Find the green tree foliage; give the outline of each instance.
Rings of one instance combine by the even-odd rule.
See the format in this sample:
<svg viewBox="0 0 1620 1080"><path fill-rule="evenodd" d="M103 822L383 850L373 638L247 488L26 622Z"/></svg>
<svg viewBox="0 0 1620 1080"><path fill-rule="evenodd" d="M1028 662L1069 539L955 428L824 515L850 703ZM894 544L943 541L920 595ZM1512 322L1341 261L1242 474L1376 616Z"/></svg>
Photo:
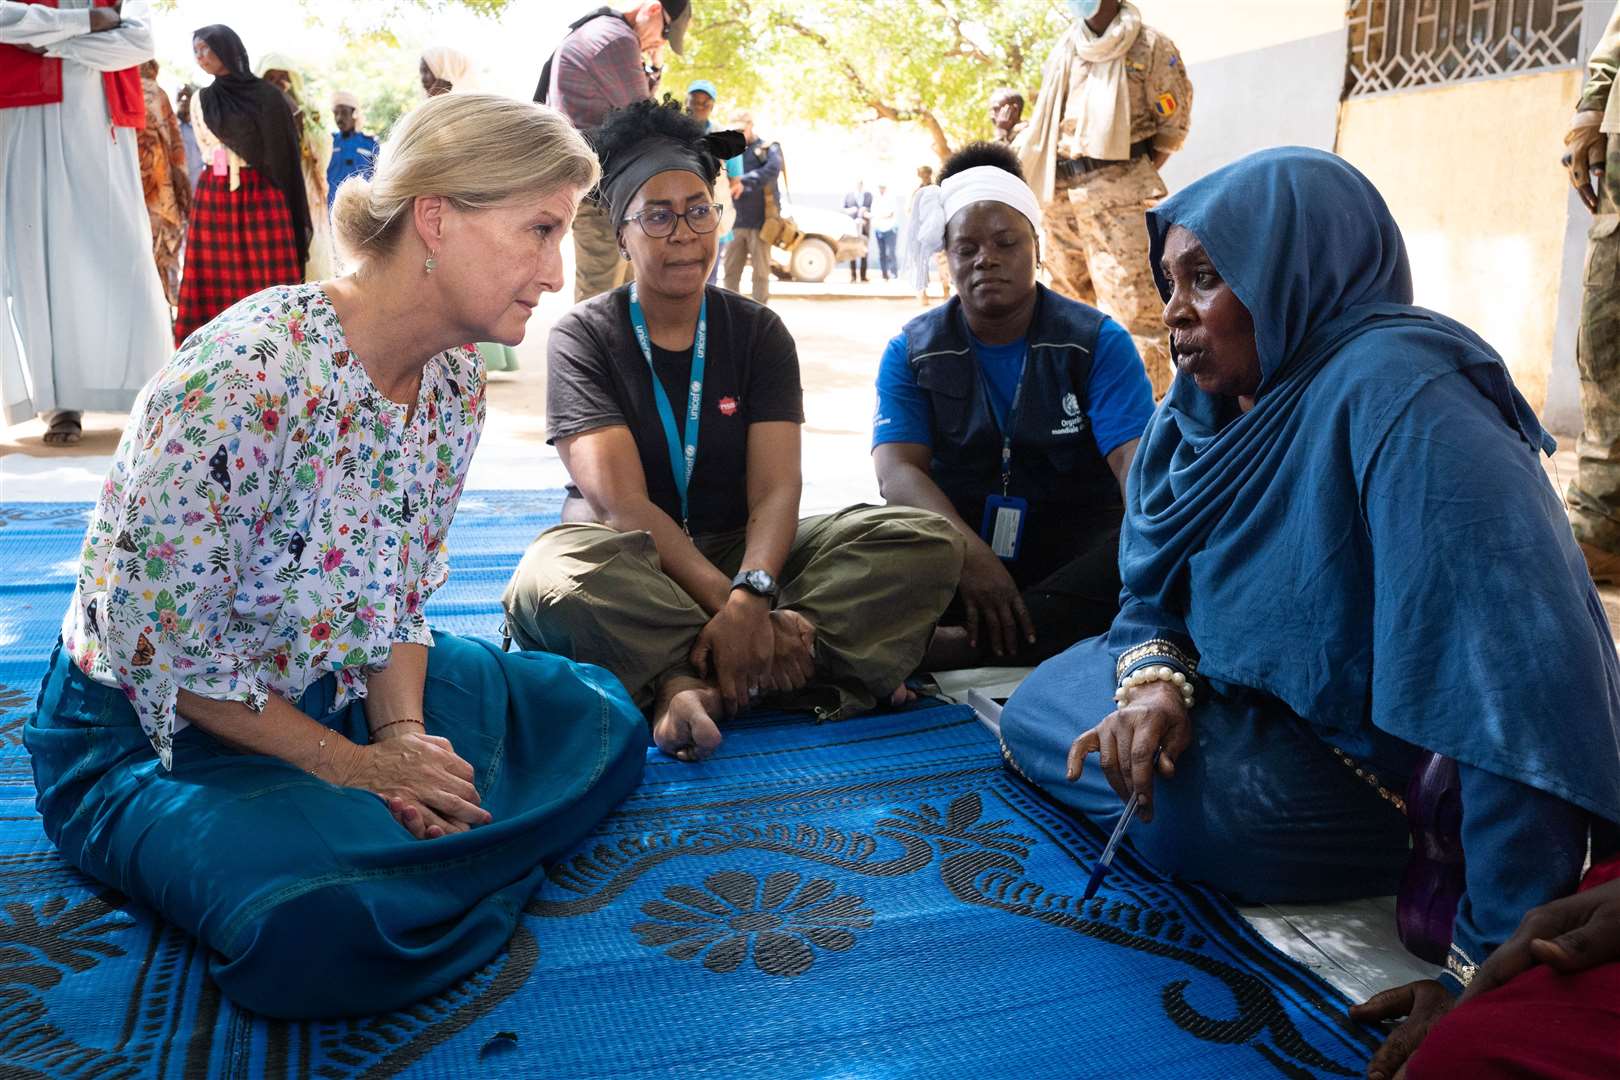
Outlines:
<svg viewBox="0 0 1620 1080"><path fill-rule="evenodd" d="M333 64L320 71L305 72L311 102L323 112L327 128L336 129L330 114L330 102L333 93L339 89L354 92L362 103L361 128L382 139L400 116L422 100L422 91L418 69L420 50L395 45L391 47L378 43L350 48Z"/></svg>
<svg viewBox="0 0 1620 1080"><path fill-rule="evenodd" d="M769 104L775 113L802 119L850 123L879 120L919 124L927 131L941 160L957 145L990 135L987 101L997 86L1010 86L1023 92L1032 109L1046 57L1069 23L1067 8L1058 0L827 0L811 5L798 0L700 0L687 36L687 56L670 57L664 91L678 93L694 77L715 80L724 98L722 113L734 106Z"/></svg>

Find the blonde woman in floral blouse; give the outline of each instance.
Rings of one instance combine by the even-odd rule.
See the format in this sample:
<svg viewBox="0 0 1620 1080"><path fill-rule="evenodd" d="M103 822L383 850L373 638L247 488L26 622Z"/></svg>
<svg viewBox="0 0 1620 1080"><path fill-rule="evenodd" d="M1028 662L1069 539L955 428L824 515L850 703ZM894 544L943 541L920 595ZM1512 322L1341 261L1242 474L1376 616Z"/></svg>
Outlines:
<svg viewBox="0 0 1620 1080"><path fill-rule="evenodd" d="M449 570L444 543L485 415L485 374L472 340L520 341L540 294L561 288L560 240L598 171L593 154L562 116L542 106L474 94L430 100L400 122L369 181L352 177L338 194L333 219L359 269L326 284L275 287L241 301L193 335L139 398L85 538L76 587L35 718L26 730L47 833L71 862L198 936L212 951L212 974L226 995L258 1012L289 1018L365 1014L401 1006L442 989L489 961L505 943L548 858L576 840L638 782L648 735L626 693L604 671L430 632L422 608Z"/></svg>

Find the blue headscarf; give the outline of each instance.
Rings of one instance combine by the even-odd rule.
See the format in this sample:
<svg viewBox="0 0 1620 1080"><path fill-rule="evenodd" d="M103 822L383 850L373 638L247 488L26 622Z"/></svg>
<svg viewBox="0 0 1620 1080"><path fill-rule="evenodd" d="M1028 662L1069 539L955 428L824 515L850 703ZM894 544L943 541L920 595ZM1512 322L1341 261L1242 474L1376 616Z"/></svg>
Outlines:
<svg viewBox="0 0 1620 1080"><path fill-rule="evenodd" d="M1535 456L1556 449L1491 346L1454 320L1412 305L1411 276L1400 231L1373 184L1342 159L1313 149L1283 148L1253 154L1198 181L1148 214L1153 269L1162 295L1170 294L1159 263L1172 225L1191 231L1253 319L1262 375L1253 409L1243 414L1234 399L1204 393L1191 378L1177 378L1147 428L1132 464L1120 566L1128 594L1182 620L1199 651L1202 676L1276 696L1329 740L1367 723L1412 744L1536 787L1620 822L1620 670L1603 610L1557 499ZM1419 428L1439 418L1446 451L1425 451ZM1486 478L1455 467L1460 456L1492 470Z"/></svg>

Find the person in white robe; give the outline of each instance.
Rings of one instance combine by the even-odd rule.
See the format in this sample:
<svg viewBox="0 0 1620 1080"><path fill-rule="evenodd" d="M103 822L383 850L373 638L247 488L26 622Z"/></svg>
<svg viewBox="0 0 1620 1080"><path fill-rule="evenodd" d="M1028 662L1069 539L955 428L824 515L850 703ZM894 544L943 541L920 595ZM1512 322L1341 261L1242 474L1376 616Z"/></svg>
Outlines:
<svg viewBox="0 0 1620 1080"><path fill-rule="evenodd" d="M171 316L150 253L152 241L145 207L134 128L112 126L101 73L136 66L154 56L150 5L144 0L126 0L121 10L99 8L94 25L113 24L109 29L93 29L90 0L58 0L58 7L0 0L0 42L62 61L61 103L0 108L0 404L6 424L15 424L45 413L48 444L65 445L80 441L80 410L128 411L141 388L173 351Z"/></svg>

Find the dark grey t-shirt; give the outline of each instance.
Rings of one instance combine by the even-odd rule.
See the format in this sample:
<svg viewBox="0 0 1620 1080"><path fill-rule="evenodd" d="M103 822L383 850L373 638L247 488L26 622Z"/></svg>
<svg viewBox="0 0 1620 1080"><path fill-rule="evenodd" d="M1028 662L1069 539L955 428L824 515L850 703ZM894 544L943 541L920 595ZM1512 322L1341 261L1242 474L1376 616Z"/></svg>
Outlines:
<svg viewBox="0 0 1620 1080"><path fill-rule="evenodd" d="M802 391L795 343L780 318L766 307L712 285L707 288L708 339L697 454L689 493L690 529L696 535L743 529L747 522L747 429L752 423L770 421L803 422ZM552 328L548 342L547 423L550 442L604 427L627 425L636 441L651 501L679 523L681 509L664 429L658 413L647 364L635 339L629 316L628 285L578 304ZM654 364L679 425L684 425L693 352L654 349Z"/></svg>

